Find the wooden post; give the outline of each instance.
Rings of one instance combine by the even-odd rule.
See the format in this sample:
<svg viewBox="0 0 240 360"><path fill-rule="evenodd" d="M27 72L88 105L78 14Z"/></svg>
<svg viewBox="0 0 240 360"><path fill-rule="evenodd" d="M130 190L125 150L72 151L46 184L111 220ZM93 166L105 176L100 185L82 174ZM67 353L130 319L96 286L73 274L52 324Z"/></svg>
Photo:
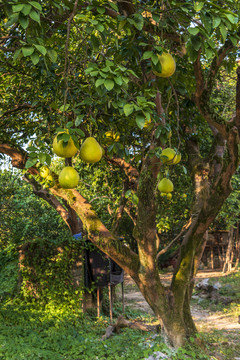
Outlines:
<svg viewBox="0 0 240 360"><path fill-rule="evenodd" d="M213 242L211 242L211 248L210 246L211 254L211 269L214 269L214 255L213 246Z"/></svg>
<svg viewBox="0 0 240 360"><path fill-rule="evenodd" d="M97 316L99 319L100 315L100 289L98 286L97 291Z"/></svg>
<svg viewBox="0 0 240 360"><path fill-rule="evenodd" d="M112 300L112 290L110 282L108 285L109 293L109 304L110 318L110 322L112 325L113 315Z"/></svg>
<svg viewBox="0 0 240 360"><path fill-rule="evenodd" d="M123 314L125 314L125 310L124 295L124 282L121 283L122 289L122 310Z"/></svg>

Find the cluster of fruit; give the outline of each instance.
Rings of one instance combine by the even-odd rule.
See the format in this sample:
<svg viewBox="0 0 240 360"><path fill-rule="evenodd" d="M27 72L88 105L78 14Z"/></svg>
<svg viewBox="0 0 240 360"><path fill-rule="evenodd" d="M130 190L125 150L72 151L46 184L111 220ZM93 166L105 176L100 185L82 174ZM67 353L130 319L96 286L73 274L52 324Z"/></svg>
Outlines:
<svg viewBox="0 0 240 360"><path fill-rule="evenodd" d="M53 144L53 151L57 156L65 158L71 158L77 153L78 149L75 145L73 140L69 134L68 129L67 131L58 133L54 139ZM104 150L93 137L87 137L80 147L80 158L87 163L95 163L101 160L101 159L104 154ZM172 76L174 74L176 67L175 61L169 52L164 52L158 56L159 63L155 66L154 65L153 71L157 76L165 78ZM71 166L66 166L60 172L58 180L61 187L67 189L75 188L78 184L79 180L79 173ZM181 155L175 153L174 149L168 148L163 150L161 157L162 162L168 165L177 164L181 159ZM172 196L173 186L172 182L168 178L164 178L158 183L158 188L162 196L167 196L170 200ZM48 187L54 186L54 180L48 167L43 165L40 170L40 175L44 180ZM110 145L111 143L119 140L121 134L108 131L105 135L105 144ZM144 127L150 126L151 120L145 122ZM63 138L59 139L59 135L66 135L67 141Z"/></svg>
<svg viewBox="0 0 240 360"><path fill-rule="evenodd" d="M73 140L66 129L66 132L62 132L58 133L54 139L53 144L53 152L58 156L64 158L70 158L74 156L78 152L78 148L75 145ZM95 163L101 160L104 151L95 138L91 137L87 137L80 147L80 157L84 162L89 163ZM79 175L77 171L71 166L65 166L61 171L58 178L59 184L62 188L67 189L71 189L77 187L79 180ZM47 183L50 176L52 180L48 185L49 187L54 186L54 180L47 166L43 166L40 170L40 176L45 179ZM69 139L66 141L57 137L62 134L68 134Z"/></svg>
<svg viewBox="0 0 240 360"><path fill-rule="evenodd" d="M174 149L170 148L167 148L162 151L160 158L163 164L170 165L174 165L178 164L181 160L181 155L180 153L176 153ZM160 180L157 186L161 194L161 196L166 196L169 201L172 197L172 193L174 189L174 186L171 180L165 177Z"/></svg>

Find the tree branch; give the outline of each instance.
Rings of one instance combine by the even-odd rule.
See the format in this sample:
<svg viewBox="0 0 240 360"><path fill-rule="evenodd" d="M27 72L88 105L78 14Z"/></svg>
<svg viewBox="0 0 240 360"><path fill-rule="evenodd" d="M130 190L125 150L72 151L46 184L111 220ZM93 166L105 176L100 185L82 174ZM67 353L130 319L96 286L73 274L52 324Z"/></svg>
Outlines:
<svg viewBox="0 0 240 360"><path fill-rule="evenodd" d="M123 170L129 181L129 188L136 189L138 181L139 175L139 174L138 170L128 163L123 159L115 157L111 158L105 156L108 162L117 166L121 169Z"/></svg>

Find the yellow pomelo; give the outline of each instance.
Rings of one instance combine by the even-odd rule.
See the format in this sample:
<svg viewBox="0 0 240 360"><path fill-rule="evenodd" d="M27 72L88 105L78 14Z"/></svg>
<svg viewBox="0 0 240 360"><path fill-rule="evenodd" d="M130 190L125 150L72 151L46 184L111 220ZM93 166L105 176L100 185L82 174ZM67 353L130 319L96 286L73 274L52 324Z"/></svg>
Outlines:
<svg viewBox="0 0 240 360"><path fill-rule="evenodd" d="M45 183L46 187L52 187L56 184L55 183L54 179L52 175L48 175L45 179Z"/></svg>
<svg viewBox="0 0 240 360"><path fill-rule="evenodd" d="M160 157L162 162L168 164L174 163L172 161L172 160L174 157L176 153L174 149L170 148L165 148L162 152Z"/></svg>
<svg viewBox="0 0 240 360"><path fill-rule="evenodd" d="M65 158L69 158L74 156L77 152L78 150L74 143L74 142L71 137L70 137L66 146L63 140L59 140L58 142L57 136L60 134L62 134L65 132L61 132L57 134L58 135L54 138L53 145L53 151L57 156ZM67 130L66 133L67 135Z"/></svg>
<svg viewBox="0 0 240 360"><path fill-rule="evenodd" d="M104 142L106 145L110 145L114 142L118 142L120 138L120 134L117 132L115 132L111 130L112 131L108 131L105 133L105 137Z"/></svg>
<svg viewBox="0 0 240 360"><path fill-rule="evenodd" d="M179 153L174 157L173 161L173 165L174 165L178 164L181 160L181 154Z"/></svg>
<svg viewBox="0 0 240 360"><path fill-rule="evenodd" d="M151 119L147 120L146 118L144 125L144 128L148 128L152 127L151 124L152 126L151 122Z"/></svg>
<svg viewBox="0 0 240 360"><path fill-rule="evenodd" d="M76 170L72 167L70 166L66 166L68 167L63 168L59 175L59 183L62 188L66 189L70 189L74 188L78 185L79 179L79 175Z"/></svg>
<svg viewBox="0 0 240 360"><path fill-rule="evenodd" d="M39 172L41 177L44 178L46 178L50 173L49 168L48 167L44 165L44 166L41 167L40 172Z"/></svg>
<svg viewBox="0 0 240 360"><path fill-rule="evenodd" d="M167 194L167 199L171 200L172 198L172 194L170 193Z"/></svg>
<svg viewBox="0 0 240 360"><path fill-rule="evenodd" d="M84 162L89 163L95 163L101 160L103 153L102 149L98 142L97 142L95 138L91 137L89 137L85 139L80 148L80 157Z"/></svg>
<svg viewBox="0 0 240 360"><path fill-rule="evenodd" d="M170 193L172 192L174 188L173 184L171 180L166 178L163 178L158 184L158 190L162 193Z"/></svg>
<svg viewBox="0 0 240 360"><path fill-rule="evenodd" d="M156 75L160 77L167 78L173 75L176 69L176 64L174 59L170 53L164 52L163 51L162 55L157 55L158 57L158 59L161 65L161 72L158 72L154 70L153 71Z"/></svg>

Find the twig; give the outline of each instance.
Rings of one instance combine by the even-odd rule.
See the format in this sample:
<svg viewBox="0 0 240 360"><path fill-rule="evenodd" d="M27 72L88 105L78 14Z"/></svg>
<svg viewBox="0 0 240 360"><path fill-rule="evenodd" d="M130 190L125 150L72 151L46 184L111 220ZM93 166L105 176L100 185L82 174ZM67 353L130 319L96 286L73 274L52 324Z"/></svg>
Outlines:
<svg viewBox="0 0 240 360"><path fill-rule="evenodd" d="M186 224L185 224L180 232L167 246L163 249L159 251L156 257L157 261L159 259L160 255L161 255L167 252L168 249L172 247L172 246L181 236L190 226L192 223L192 219L190 218Z"/></svg>

